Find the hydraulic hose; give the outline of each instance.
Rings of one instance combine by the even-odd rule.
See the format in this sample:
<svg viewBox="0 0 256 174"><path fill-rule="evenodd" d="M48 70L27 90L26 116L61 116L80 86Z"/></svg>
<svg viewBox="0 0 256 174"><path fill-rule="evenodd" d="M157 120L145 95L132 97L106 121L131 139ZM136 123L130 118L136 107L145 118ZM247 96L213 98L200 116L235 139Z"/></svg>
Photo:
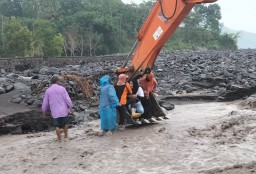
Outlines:
<svg viewBox="0 0 256 174"><path fill-rule="evenodd" d="M165 15L164 10L163 12L162 0L159 0L160 8L161 8L161 12L164 18L169 20L170 19L175 15L177 8L177 6L178 0L176 0L175 5L174 11L172 15L170 16Z"/></svg>

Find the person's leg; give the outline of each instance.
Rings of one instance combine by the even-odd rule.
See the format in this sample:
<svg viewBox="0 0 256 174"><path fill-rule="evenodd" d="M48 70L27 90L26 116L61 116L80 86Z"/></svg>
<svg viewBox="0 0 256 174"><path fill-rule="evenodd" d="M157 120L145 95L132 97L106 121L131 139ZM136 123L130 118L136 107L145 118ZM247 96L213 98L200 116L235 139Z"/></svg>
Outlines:
<svg viewBox="0 0 256 174"><path fill-rule="evenodd" d="M69 125L68 121L68 117L62 117L61 120L61 125L64 131L64 138L68 138L68 123Z"/></svg>
<svg viewBox="0 0 256 174"><path fill-rule="evenodd" d="M156 121L152 116L152 104L149 98L144 98L143 102L142 104L144 109L144 113L142 119L143 119L142 121L146 120L145 123L149 121L152 122L156 122Z"/></svg>
<svg viewBox="0 0 256 174"><path fill-rule="evenodd" d="M144 109L140 101L135 104L136 112L139 113L143 114L144 113Z"/></svg>
<svg viewBox="0 0 256 174"><path fill-rule="evenodd" d="M68 138L68 126L67 123L64 127L64 138Z"/></svg>
<svg viewBox="0 0 256 174"><path fill-rule="evenodd" d="M58 141L61 141L61 132L59 127L57 127L55 128L56 132L56 136L57 134Z"/></svg>
<svg viewBox="0 0 256 174"><path fill-rule="evenodd" d="M145 119L150 119L152 115L151 110L151 103L149 98L145 98L143 105L144 109L144 114L143 114Z"/></svg>
<svg viewBox="0 0 256 174"><path fill-rule="evenodd" d="M118 125L124 125L125 113L126 115L125 110L125 106L122 105L122 106L117 107L117 108L119 112L119 121Z"/></svg>
<svg viewBox="0 0 256 174"><path fill-rule="evenodd" d="M118 130L124 130L125 128L125 124L124 126L126 115L126 109L124 105L117 107L117 109L119 113L119 117Z"/></svg>
<svg viewBox="0 0 256 174"><path fill-rule="evenodd" d="M137 112L136 109L136 105L135 101L132 101L132 103L131 101L129 105L131 106L130 113L130 114L133 118L137 118L141 116L141 113ZM128 108L130 107L127 106L127 110L130 110Z"/></svg>
<svg viewBox="0 0 256 174"><path fill-rule="evenodd" d="M135 108L131 108L131 112L132 118L139 118L141 115L141 113L137 113Z"/></svg>
<svg viewBox="0 0 256 174"><path fill-rule="evenodd" d="M59 142L60 140L61 142L61 131L60 126L61 128L60 123L60 119L58 118L53 118L53 124L55 128L56 134Z"/></svg>

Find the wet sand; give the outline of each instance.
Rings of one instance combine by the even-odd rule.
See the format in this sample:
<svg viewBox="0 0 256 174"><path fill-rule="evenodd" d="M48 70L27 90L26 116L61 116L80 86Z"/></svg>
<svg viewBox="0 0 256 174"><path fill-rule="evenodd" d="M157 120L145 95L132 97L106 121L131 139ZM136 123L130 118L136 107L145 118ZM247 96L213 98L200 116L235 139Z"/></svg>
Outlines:
<svg viewBox="0 0 256 174"><path fill-rule="evenodd" d="M14 114L18 112L25 112L33 110L33 108L29 106L24 107L24 106L22 103L21 105L13 103L7 100L13 99L11 98L14 96L20 94L19 91L15 90L8 93L2 94L0 96L0 121L5 117L7 116L5 115L10 115ZM14 107L15 109L15 110L13 109Z"/></svg>
<svg viewBox="0 0 256 174"><path fill-rule="evenodd" d="M192 104L176 105L174 110L168 112L170 119L154 124L137 127L129 127L124 131L119 131L111 135L102 135L99 130L99 121L94 121L84 125L80 125L75 128L70 129L70 139L66 141L56 142L55 132L49 132L23 135L5 136L0 136L0 173L7 174L31 173L44 174L58 173L69 174L83 174L87 173L104 174L116 174L120 173L131 174L173 174L216 173L234 174L237 173L251 173L256 172L256 151L255 147L256 139L256 123L254 117L256 112L249 110L241 110L236 103L198 103Z"/></svg>

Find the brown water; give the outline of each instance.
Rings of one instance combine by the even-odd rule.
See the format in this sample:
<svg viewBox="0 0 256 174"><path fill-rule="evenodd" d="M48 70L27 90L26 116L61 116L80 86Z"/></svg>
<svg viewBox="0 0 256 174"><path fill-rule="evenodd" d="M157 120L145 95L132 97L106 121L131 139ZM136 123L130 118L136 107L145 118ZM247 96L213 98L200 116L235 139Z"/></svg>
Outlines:
<svg viewBox="0 0 256 174"><path fill-rule="evenodd" d="M256 154L255 146L256 138L256 126L254 118L255 112L248 110L240 110L235 104L229 103L199 103L195 104L176 105L174 110L168 112L171 119L155 124L137 127L129 127L124 131L117 132L112 135L102 135L99 131L99 122L98 120L85 125L81 125L70 130L70 140L60 143L55 141L56 138L54 132L33 134L16 136L0 136L0 173L44 173L82 174L86 173L107 174L116 174L120 173L131 174L137 173L142 174L165 174L223 173L253 173L255 168ZM233 111L236 111L234 115L229 114Z"/></svg>

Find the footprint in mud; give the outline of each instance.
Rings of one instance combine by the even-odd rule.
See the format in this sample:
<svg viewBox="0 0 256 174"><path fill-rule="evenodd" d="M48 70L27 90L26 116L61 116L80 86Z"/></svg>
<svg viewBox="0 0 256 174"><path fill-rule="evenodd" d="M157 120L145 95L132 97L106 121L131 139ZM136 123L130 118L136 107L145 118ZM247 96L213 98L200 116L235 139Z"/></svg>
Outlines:
<svg viewBox="0 0 256 174"><path fill-rule="evenodd" d="M15 165L11 166L13 165L3 165L0 169L0 171L7 171L12 169L13 168L17 168L17 166Z"/></svg>
<svg viewBox="0 0 256 174"><path fill-rule="evenodd" d="M158 129L157 133L161 133L165 131L166 130L165 127L160 127L162 128Z"/></svg>
<svg viewBox="0 0 256 174"><path fill-rule="evenodd" d="M37 134L28 135L27 138L32 138L46 136L46 134L44 133L35 133Z"/></svg>
<svg viewBox="0 0 256 174"><path fill-rule="evenodd" d="M23 163L26 163L30 161L30 159L26 158L25 158L21 160Z"/></svg>
<svg viewBox="0 0 256 174"><path fill-rule="evenodd" d="M102 132L95 131L92 129L87 129L86 131L85 129L85 134L89 136L102 136L105 134Z"/></svg>
<svg viewBox="0 0 256 174"><path fill-rule="evenodd" d="M14 147L9 147L8 149L12 151L16 150L16 148Z"/></svg>
<svg viewBox="0 0 256 174"><path fill-rule="evenodd" d="M38 166L40 168L43 168L48 165L45 163L43 163Z"/></svg>
<svg viewBox="0 0 256 174"><path fill-rule="evenodd" d="M84 169L90 166L91 166L91 164L87 164L82 162L80 162L79 161L78 166L83 168ZM76 167L75 166L75 168L76 168Z"/></svg>
<svg viewBox="0 0 256 174"><path fill-rule="evenodd" d="M29 152L29 153L27 154L31 156L35 154L31 152Z"/></svg>
<svg viewBox="0 0 256 174"><path fill-rule="evenodd" d="M80 157L84 157L89 155L93 155L95 153L91 150L87 150L89 151L84 151L80 156Z"/></svg>

